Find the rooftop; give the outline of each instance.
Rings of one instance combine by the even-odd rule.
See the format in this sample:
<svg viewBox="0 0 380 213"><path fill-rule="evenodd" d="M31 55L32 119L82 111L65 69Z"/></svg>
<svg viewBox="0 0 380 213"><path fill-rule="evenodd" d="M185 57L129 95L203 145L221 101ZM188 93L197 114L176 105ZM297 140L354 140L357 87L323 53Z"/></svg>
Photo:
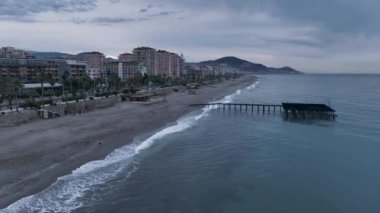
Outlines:
<svg viewBox="0 0 380 213"><path fill-rule="evenodd" d="M303 111L307 111L326 112L335 112L335 110L328 106L324 104L317 104L299 103L282 103L284 110L288 110Z"/></svg>

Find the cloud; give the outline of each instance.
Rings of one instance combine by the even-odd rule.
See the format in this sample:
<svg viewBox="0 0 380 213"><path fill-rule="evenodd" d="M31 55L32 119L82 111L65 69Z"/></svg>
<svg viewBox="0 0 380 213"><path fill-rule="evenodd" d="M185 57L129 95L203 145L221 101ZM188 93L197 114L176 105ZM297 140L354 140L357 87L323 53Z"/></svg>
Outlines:
<svg viewBox="0 0 380 213"><path fill-rule="evenodd" d="M8 16L26 16L39 13L52 11L57 12L69 12L86 11L93 10L97 5L97 0L2 0L0 3L0 14Z"/></svg>
<svg viewBox="0 0 380 213"><path fill-rule="evenodd" d="M78 18L69 20L69 22L72 22L76 24L90 24L107 25L118 24L129 23L145 21L149 21L156 17L161 17L168 16L179 13L179 11L163 11L158 13L148 14L144 16L134 18L126 17L105 17L85 18Z"/></svg>
<svg viewBox="0 0 380 213"><path fill-rule="evenodd" d="M98 50L110 55L117 55L136 46L145 45L184 53L189 61L198 61L230 55L235 55L256 62L264 63L270 66L280 66L289 65L302 70L315 72L324 70L353 71L358 67L364 67L368 64L371 70L377 70L380 65L375 56L380 55L380 14L377 10L380 6L380 0L315 0L311 1L301 0L214 0L210 1L200 0L45 0L1 0L0 5L0 16L2 40L5 44L33 49L50 48L47 50ZM30 31L36 35L26 41L23 35L31 35ZM68 37L77 43L66 43ZM345 66L354 62L356 66ZM102 42L102 40L112 40L112 42Z"/></svg>
<svg viewBox="0 0 380 213"><path fill-rule="evenodd" d="M162 12L151 14L150 13L149 17L154 17L167 16L177 14L182 12L184 11L162 11Z"/></svg>
<svg viewBox="0 0 380 213"><path fill-rule="evenodd" d="M115 24L128 23L137 21L136 19L132 18L111 17L110 17L95 17L97 18L85 19L74 19L71 21L77 24L90 24L88 23L95 24L106 25Z"/></svg>

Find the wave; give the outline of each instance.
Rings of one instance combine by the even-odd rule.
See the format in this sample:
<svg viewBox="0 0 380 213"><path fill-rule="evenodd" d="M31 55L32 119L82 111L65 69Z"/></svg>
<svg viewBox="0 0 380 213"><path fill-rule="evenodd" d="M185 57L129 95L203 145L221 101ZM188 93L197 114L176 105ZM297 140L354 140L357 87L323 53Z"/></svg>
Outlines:
<svg viewBox="0 0 380 213"><path fill-rule="evenodd" d="M84 197L86 193L88 193L100 186L116 178L122 171L129 170L127 177L131 175L137 168L134 158L143 151L153 146L155 142L171 134L178 133L190 128L199 120L209 115L212 108L208 107L204 107L201 112L197 114L181 118L173 125L163 129L157 132L147 139L141 142L138 141L115 150L103 160L94 161L87 163L74 171L70 174L59 178L55 183L40 193L22 199L12 204L5 209L0 211L5 213L22 212L70 212L83 206L84 204L80 198ZM223 99L216 102L231 103L236 96L241 94L244 90L237 90L236 92L223 98ZM259 84L259 80L250 86L244 89L248 91L253 89Z"/></svg>

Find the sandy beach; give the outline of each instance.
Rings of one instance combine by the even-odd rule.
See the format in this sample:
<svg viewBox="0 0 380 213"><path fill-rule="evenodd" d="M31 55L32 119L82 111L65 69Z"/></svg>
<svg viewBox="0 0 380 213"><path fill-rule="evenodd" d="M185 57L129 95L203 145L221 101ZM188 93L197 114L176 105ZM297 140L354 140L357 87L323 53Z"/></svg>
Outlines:
<svg viewBox="0 0 380 213"><path fill-rule="evenodd" d="M123 102L112 107L76 116L69 116L51 120L42 120L14 127L0 128L0 209L24 197L38 193L55 182L57 178L70 173L77 168L90 161L103 159L114 150L133 141L136 136L150 134L166 125L175 122L178 118L198 109L190 106L188 104L204 103L221 98L239 89L251 85L255 80L255 76L244 76L236 80L225 82L211 86L204 86L199 90L200 94L194 95L183 93L173 93L168 96L165 102L149 105L145 105Z"/></svg>

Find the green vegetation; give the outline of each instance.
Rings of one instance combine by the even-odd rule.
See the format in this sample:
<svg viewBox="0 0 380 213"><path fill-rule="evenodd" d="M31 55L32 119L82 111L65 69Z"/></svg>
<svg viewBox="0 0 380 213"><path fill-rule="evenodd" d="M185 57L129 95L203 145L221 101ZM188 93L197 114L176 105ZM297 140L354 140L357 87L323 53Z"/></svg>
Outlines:
<svg viewBox="0 0 380 213"><path fill-rule="evenodd" d="M20 91L22 87L21 81L17 78L11 78L7 77L9 78L0 78L0 103L2 103L5 101L9 102L8 103L8 108L12 109L14 99L15 101L16 99L16 111L20 110L19 109L19 99Z"/></svg>
<svg viewBox="0 0 380 213"><path fill-rule="evenodd" d="M46 73L44 69L39 69L38 82L41 86L35 89L22 90L21 80L16 77L9 77L5 78L0 76L0 111L2 106L6 106L10 109L19 109L19 105L22 107L39 108L44 105L49 104L53 104L55 100L68 101L78 101L81 99L97 97L107 97L120 94L126 95L135 93L140 90L147 89L162 88L174 86L186 86L190 84L199 84L197 85L211 84L225 80L233 79L239 77L239 74L209 75L202 76L199 74L185 75L178 78L172 78L165 76L152 76L139 74L132 78L124 82L115 74L111 75L106 79L97 79L93 80L86 76L85 77L75 78L70 77L68 73L63 74L61 81L62 86L57 89L53 87L59 82L49 73ZM50 84L51 88L44 87L44 83ZM49 96L48 100L44 99Z"/></svg>

